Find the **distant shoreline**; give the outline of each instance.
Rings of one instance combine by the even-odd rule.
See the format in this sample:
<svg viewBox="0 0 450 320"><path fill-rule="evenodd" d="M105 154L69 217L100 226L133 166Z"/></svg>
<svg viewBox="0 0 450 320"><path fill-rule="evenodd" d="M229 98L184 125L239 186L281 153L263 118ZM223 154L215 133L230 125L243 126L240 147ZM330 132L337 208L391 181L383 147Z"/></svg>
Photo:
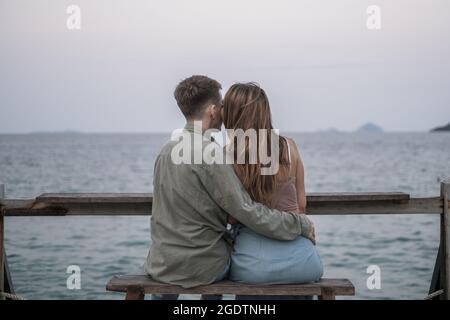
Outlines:
<svg viewBox="0 0 450 320"><path fill-rule="evenodd" d="M75 135L73 136L82 135L171 135L173 132L72 132L57 131L53 132L0 132L0 135L31 135L36 136L43 135ZM376 135L391 134L432 133L443 133L450 132L450 130L436 130L434 129L430 131L393 131L373 132L351 131L344 131L336 130L332 131L328 130L306 131L281 131L281 135L296 134L344 134L367 135Z"/></svg>

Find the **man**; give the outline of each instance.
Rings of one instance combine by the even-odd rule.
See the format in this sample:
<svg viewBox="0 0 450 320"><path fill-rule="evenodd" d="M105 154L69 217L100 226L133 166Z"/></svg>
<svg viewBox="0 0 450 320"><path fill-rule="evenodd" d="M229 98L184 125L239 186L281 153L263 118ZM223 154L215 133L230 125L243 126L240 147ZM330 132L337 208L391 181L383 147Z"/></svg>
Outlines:
<svg viewBox="0 0 450 320"><path fill-rule="evenodd" d="M227 215L231 216L256 232L271 238L282 240L292 240L302 235L313 240L314 228L309 219L304 215L270 209L252 200L229 164L184 163L176 164L173 160L173 152L178 142L172 140L164 146L155 163L154 178L154 193L151 222L151 234L152 242L145 266L147 273L155 280L188 288L212 283L223 279L227 273L232 246L232 238L227 228ZM209 129L220 129L222 125L221 110L222 101L221 86L218 82L205 76L193 76L182 81L177 87L174 94L178 105L186 119L185 131L193 140L200 139L202 149L215 142L203 136L203 132ZM192 143L192 153L198 152Z"/></svg>

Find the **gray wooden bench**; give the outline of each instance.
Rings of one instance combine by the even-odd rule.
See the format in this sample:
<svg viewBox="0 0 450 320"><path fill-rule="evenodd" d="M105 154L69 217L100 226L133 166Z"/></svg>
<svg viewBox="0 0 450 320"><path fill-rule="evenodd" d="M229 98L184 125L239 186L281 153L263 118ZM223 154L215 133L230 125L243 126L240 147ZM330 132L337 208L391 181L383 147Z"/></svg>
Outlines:
<svg viewBox="0 0 450 320"><path fill-rule="evenodd" d="M343 295L350 296L355 294L355 289L352 283L346 279L323 279L316 283L300 284L266 285L255 285L245 284L229 281L222 281L214 284L185 289L179 286L164 284L153 280L149 277L144 275L125 275L123 276L114 276L107 284L106 289L110 291L121 292L126 293L126 300L143 300L146 294L196 294L219 295L225 294L236 295L282 295L311 296L316 295L323 300L334 300L336 296Z"/></svg>

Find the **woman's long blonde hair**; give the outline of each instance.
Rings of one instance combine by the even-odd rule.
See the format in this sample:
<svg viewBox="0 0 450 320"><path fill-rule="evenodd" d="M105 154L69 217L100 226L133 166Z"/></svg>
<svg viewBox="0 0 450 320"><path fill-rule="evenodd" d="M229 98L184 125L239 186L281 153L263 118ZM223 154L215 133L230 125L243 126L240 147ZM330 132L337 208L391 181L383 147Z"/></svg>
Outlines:
<svg viewBox="0 0 450 320"><path fill-rule="evenodd" d="M234 162L233 166L236 174L253 200L270 206L272 197L276 187L278 175L261 175L261 171L262 165L259 158L259 133L259 129L266 129L268 133L266 145L268 149L268 156L271 152L271 133L273 129L271 112L268 98L263 89L255 83L238 83L231 86L225 95L223 107L224 117L224 125L226 129L241 129L245 131L249 129L256 129L258 145L258 157L256 165L250 163L249 145L250 139L246 139L245 144L245 164L237 164L237 153L244 150L237 150L237 142L234 138L231 142L234 152ZM289 163L289 158L287 150L287 141L284 139L279 139L279 158L280 170L284 170Z"/></svg>

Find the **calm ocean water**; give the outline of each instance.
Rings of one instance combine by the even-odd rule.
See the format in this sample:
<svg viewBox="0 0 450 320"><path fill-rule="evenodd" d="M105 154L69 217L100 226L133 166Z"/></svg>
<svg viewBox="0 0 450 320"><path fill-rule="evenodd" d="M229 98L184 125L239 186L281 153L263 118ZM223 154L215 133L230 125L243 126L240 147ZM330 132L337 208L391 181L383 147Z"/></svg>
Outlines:
<svg viewBox="0 0 450 320"><path fill-rule="evenodd" d="M146 257L150 239L148 217L6 217L6 248L16 292L29 299L120 299L124 296L105 291L105 284L112 275L138 272ZM152 134L34 134L30 135L0 135L0 181L6 183L8 198L34 197L45 192L151 192L154 159L169 136ZM403 299L421 299L427 295L438 246L439 230L439 217L422 215L385 216L328 216L314 217L317 229L317 245L324 263L326 277L348 277L356 286L356 298ZM375 134L323 133L290 134L297 142L305 164L307 192L326 192L403 191L415 196L439 196L439 180L450 175L450 133L397 133ZM81 290L67 290L66 285L66 267L74 264L81 267ZM381 290L370 290L366 288L367 267L373 263L381 267Z"/></svg>

